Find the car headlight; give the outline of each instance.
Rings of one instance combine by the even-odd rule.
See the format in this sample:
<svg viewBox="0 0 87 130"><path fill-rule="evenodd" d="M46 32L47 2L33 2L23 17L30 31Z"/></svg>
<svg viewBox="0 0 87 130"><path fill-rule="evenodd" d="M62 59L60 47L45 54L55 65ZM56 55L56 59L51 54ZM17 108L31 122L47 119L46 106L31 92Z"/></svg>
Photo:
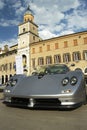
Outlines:
<svg viewBox="0 0 87 130"><path fill-rule="evenodd" d="M11 91L6 89L4 92L6 93L10 93Z"/></svg>
<svg viewBox="0 0 87 130"><path fill-rule="evenodd" d="M11 83L11 86L15 86L17 82L17 80L13 80Z"/></svg>
<svg viewBox="0 0 87 130"><path fill-rule="evenodd" d="M65 86L70 82L71 85L75 85L77 82L78 81L77 77L74 76L70 79L67 77L62 80L62 85Z"/></svg>
<svg viewBox="0 0 87 130"><path fill-rule="evenodd" d="M13 80L14 79L10 80L7 82L6 88L8 86L10 86L12 87L16 85L17 81L17 79Z"/></svg>
<svg viewBox="0 0 87 130"><path fill-rule="evenodd" d="M78 81L76 77L74 75L70 80L70 84L73 85L75 85L77 82Z"/></svg>
<svg viewBox="0 0 87 130"><path fill-rule="evenodd" d="M69 83L69 78L67 77L62 80L62 85L65 86Z"/></svg>

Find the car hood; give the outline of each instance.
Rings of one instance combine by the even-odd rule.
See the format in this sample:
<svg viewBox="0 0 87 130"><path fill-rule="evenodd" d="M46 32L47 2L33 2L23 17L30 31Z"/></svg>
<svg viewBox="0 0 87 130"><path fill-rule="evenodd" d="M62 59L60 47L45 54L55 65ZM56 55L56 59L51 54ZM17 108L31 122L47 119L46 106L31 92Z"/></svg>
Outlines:
<svg viewBox="0 0 87 130"><path fill-rule="evenodd" d="M19 83L15 86L13 88L11 92L12 95L17 96L28 96L43 95L51 95L60 94L62 90L70 89L70 86L71 86L69 82L67 86L63 86L62 84L62 80L66 77L72 78L70 77L75 76L79 79L79 82L75 85L79 86L82 80L82 75L83 77L82 73L78 72L69 72L66 74L57 74L45 75L41 78L38 78L38 76L31 76L23 78L20 83ZM71 87L72 90L73 88L73 87ZM75 89L75 86L74 88Z"/></svg>

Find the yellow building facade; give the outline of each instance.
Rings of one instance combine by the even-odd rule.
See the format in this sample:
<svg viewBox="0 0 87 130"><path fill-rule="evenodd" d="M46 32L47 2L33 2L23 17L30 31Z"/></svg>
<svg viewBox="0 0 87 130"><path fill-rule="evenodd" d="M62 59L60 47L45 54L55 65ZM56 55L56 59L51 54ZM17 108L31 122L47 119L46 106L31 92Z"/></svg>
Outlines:
<svg viewBox="0 0 87 130"><path fill-rule="evenodd" d="M15 66L16 68L15 63L15 57L17 54L17 46L19 45L15 44L17 45L12 46L9 48L5 48L3 49L1 54L0 55L0 84L5 84L9 79L9 78L15 74L16 74L16 70Z"/></svg>
<svg viewBox="0 0 87 130"><path fill-rule="evenodd" d="M67 35L54 38L53 38L46 40L41 41L36 43L31 43L30 46L31 65L30 64L31 68L31 74L34 70L34 68L38 68L40 66L54 64L67 64L69 67L73 62L75 65L76 66L71 69L81 69L83 72L87 70L86 67L87 69L87 31L83 32L81 32Z"/></svg>

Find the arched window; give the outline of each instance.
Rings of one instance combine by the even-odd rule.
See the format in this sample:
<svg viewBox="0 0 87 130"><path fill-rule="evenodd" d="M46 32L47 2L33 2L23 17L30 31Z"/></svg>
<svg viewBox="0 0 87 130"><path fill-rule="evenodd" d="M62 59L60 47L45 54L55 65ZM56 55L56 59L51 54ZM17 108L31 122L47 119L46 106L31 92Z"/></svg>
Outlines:
<svg viewBox="0 0 87 130"><path fill-rule="evenodd" d="M73 61L79 62L77 61L81 60L81 55L79 51L77 52L73 52Z"/></svg>
<svg viewBox="0 0 87 130"><path fill-rule="evenodd" d="M2 84L4 84L4 76L2 74Z"/></svg>
<svg viewBox="0 0 87 130"><path fill-rule="evenodd" d="M47 66L48 64L52 64L52 57L51 56L47 56L46 58L46 62Z"/></svg>
<svg viewBox="0 0 87 130"><path fill-rule="evenodd" d="M87 73L87 68L85 68L84 73Z"/></svg>
<svg viewBox="0 0 87 130"><path fill-rule="evenodd" d="M8 81L8 75L6 75L5 78L5 83L9 82Z"/></svg>
<svg viewBox="0 0 87 130"><path fill-rule="evenodd" d="M87 50L84 50L83 53L83 59L87 61Z"/></svg>
<svg viewBox="0 0 87 130"><path fill-rule="evenodd" d="M63 53L63 62L66 62L67 63L71 61L71 58L69 53L65 53L64 55Z"/></svg>
<svg viewBox="0 0 87 130"><path fill-rule="evenodd" d="M54 55L54 63L57 64L61 62L61 57L58 53L58 55Z"/></svg>
<svg viewBox="0 0 87 130"><path fill-rule="evenodd" d="M38 60L38 65L44 65L44 58L43 57L39 57Z"/></svg>
<svg viewBox="0 0 87 130"><path fill-rule="evenodd" d="M26 55L22 55L23 65L24 69L27 65L27 59Z"/></svg>
<svg viewBox="0 0 87 130"><path fill-rule="evenodd" d="M12 76L12 74L10 74L9 78L13 77Z"/></svg>

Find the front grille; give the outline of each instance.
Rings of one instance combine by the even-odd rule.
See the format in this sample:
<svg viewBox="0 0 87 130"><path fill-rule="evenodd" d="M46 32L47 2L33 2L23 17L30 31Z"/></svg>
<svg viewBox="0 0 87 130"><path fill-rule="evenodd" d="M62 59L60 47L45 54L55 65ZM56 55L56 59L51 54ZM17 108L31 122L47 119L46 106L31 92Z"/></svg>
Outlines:
<svg viewBox="0 0 87 130"><path fill-rule="evenodd" d="M13 104L24 105L28 105L29 101L29 99L25 98L12 97L11 100L12 105Z"/></svg>
<svg viewBox="0 0 87 130"><path fill-rule="evenodd" d="M61 102L56 98L57 99L51 98L52 99L46 98L48 99L34 99L35 101L35 105L40 106L57 106L61 104Z"/></svg>
<svg viewBox="0 0 87 130"><path fill-rule="evenodd" d="M53 107L57 107L62 103L56 98L44 98L46 99L42 98L35 98L32 100L34 104L34 107L38 107L39 109L39 107L44 108L45 107L49 108ZM11 105L15 106L19 106L23 107L24 106L25 107L29 105L29 103L31 107L31 100L30 100L26 98L12 97L11 100Z"/></svg>

